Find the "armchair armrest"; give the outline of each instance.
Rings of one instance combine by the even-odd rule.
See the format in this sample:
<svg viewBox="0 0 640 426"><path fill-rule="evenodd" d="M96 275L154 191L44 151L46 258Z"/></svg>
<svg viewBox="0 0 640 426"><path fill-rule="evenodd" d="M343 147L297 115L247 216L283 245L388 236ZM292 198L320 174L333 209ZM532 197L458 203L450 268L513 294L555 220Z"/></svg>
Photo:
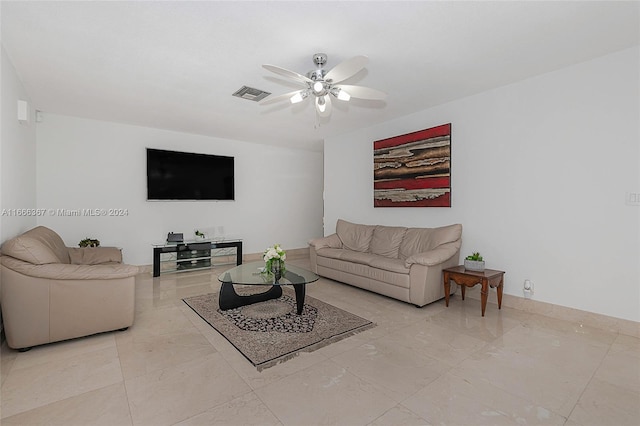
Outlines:
<svg viewBox="0 0 640 426"><path fill-rule="evenodd" d="M343 248L342 242L338 236L335 233L328 236L321 238L313 239L309 241L309 245L315 247L316 250L323 248Z"/></svg>
<svg viewBox="0 0 640 426"><path fill-rule="evenodd" d="M1 260L3 266L15 271L24 275L40 278L56 280L91 280L127 278L135 275L139 272L138 267L132 265L120 264L86 265L62 264L50 264L36 265L13 258L4 255Z"/></svg>
<svg viewBox="0 0 640 426"><path fill-rule="evenodd" d="M122 263L122 254L120 249L116 247L83 247L79 248L68 248L71 264L80 265L94 265L114 263Z"/></svg>
<svg viewBox="0 0 640 426"><path fill-rule="evenodd" d="M405 264L406 268L410 268L412 264L420 264L426 266L434 266L445 262L453 257L459 251L461 244L461 240L452 242L441 245L436 248L429 251L413 255L406 259Z"/></svg>

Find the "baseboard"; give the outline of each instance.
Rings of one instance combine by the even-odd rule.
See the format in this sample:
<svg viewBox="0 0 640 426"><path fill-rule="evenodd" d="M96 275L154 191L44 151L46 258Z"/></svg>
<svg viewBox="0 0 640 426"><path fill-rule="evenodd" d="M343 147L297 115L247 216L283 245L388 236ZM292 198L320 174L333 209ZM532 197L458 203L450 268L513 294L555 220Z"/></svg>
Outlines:
<svg viewBox="0 0 640 426"><path fill-rule="evenodd" d="M549 317L612 332L640 338L640 322L622 319L563 306L512 295L503 294L502 306ZM466 289L465 296L480 301L480 286ZM494 289L490 289L488 302L497 305L497 296ZM459 288L456 293L460 293Z"/></svg>

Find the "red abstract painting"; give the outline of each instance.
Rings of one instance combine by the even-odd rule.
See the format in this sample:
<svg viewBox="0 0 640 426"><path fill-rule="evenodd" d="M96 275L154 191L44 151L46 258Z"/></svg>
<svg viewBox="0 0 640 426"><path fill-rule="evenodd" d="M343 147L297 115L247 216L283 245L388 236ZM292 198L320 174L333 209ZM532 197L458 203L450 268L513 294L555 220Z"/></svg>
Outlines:
<svg viewBox="0 0 640 426"><path fill-rule="evenodd" d="M411 133L381 140L374 141L374 207L451 207L451 123Z"/></svg>

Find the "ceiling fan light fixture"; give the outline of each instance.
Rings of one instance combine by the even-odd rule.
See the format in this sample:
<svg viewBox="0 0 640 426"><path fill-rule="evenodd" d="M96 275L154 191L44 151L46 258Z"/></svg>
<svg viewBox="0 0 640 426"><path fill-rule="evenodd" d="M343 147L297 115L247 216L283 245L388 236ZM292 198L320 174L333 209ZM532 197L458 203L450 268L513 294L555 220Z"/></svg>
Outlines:
<svg viewBox="0 0 640 426"><path fill-rule="evenodd" d="M317 98L316 99L316 104L317 108L320 113L324 113L326 109L326 103L324 97L319 97Z"/></svg>
<svg viewBox="0 0 640 426"><path fill-rule="evenodd" d="M351 97L349 93L341 89L338 89L337 95L336 97L340 100L345 101L349 101Z"/></svg>
<svg viewBox="0 0 640 426"><path fill-rule="evenodd" d="M325 90L324 83L320 81L315 81L312 87L314 91L317 96L320 96L324 93L321 93Z"/></svg>
<svg viewBox="0 0 640 426"><path fill-rule="evenodd" d="M309 90L304 90L306 91L301 91L295 94L290 98L290 103L295 104L301 102L307 98L309 94Z"/></svg>

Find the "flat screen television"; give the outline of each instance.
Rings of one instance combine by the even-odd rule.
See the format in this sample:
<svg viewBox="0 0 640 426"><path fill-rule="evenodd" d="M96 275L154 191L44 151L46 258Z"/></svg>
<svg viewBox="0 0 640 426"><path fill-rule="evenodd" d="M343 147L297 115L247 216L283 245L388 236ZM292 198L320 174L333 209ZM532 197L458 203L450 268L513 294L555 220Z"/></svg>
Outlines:
<svg viewBox="0 0 640 426"><path fill-rule="evenodd" d="M147 200L234 200L234 157L193 153L172 151L147 148Z"/></svg>

